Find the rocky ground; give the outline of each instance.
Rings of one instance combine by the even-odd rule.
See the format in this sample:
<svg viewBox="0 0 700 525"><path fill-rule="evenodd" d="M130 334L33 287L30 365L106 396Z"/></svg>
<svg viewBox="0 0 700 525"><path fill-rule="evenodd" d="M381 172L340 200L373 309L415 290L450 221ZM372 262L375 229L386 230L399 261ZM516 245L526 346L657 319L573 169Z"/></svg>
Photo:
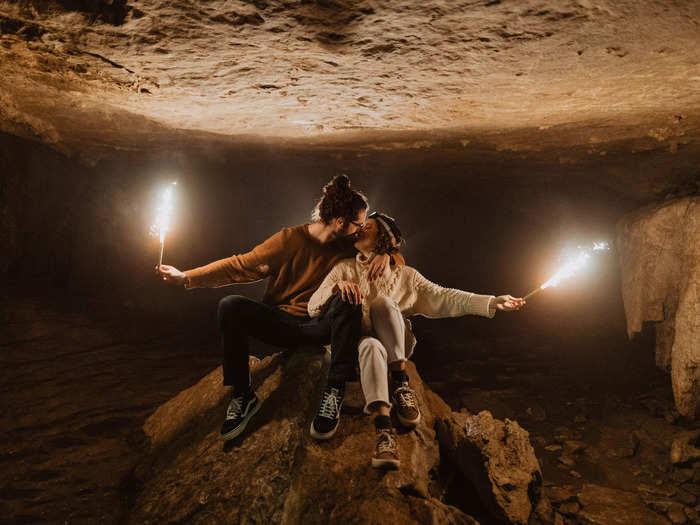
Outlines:
<svg viewBox="0 0 700 525"><path fill-rule="evenodd" d="M0 473L0 507L5 523L116 523L122 514L121 482L138 460L139 429L148 415L178 391L188 387L217 364L208 347L181 326L161 320L143 321L132 315L111 312L105 316L103 306L88 309L85 304L77 306L68 298L63 300L2 300L2 367L0 389L2 393Z"/></svg>
<svg viewBox="0 0 700 525"><path fill-rule="evenodd" d="M52 300L3 300L2 447L0 474L2 512L13 523L115 523L123 520L134 495L128 481L134 466L143 460L144 435L140 427L156 408L214 368L218 360L215 337L163 319L144 320L128 312L116 317L97 305L69 307ZM696 459L675 466L668 457L673 440L694 427L675 413L668 379L653 366L652 343L642 338L629 344L620 339L606 340L595 334L575 340L545 334L494 336L485 333L448 338L450 325L421 323L422 350L432 347L431 360L416 354L418 367L427 383L456 411L490 411L496 418L516 420L527 430L542 468L545 492L565 523L698 523L700 488L700 465ZM488 523L464 498L464 490L451 489L446 501ZM365 429L364 417L356 411L348 416L348 429ZM369 458L355 450L357 463L363 465Z"/></svg>
<svg viewBox="0 0 700 525"><path fill-rule="evenodd" d="M439 335L426 334L437 348L437 354L452 357L442 364L423 368L423 377L454 410L491 411L495 417L516 419L528 431L543 469L545 491L553 504L571 523L666 523L652 520L649 509L675 523L698 523L700 490L700 462L673 465L668 455L674 440L697 425L682 420L674 408L672 392L666 375L653 366L653 333L647 333L630 343L618 337L602 338L593 332L587 337L544 334L526 334L487 340L439 342Z"/></svg>

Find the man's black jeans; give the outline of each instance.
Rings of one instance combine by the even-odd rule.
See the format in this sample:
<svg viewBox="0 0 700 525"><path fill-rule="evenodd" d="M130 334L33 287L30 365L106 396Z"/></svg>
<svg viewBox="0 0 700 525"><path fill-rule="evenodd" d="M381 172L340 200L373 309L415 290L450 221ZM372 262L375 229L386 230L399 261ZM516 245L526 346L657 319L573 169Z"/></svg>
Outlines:
<svg viewBox="0 0 700 525"><path fill-rule="evenodd" d="M239 295L226 296L219 302L218 317L222 336L223 354L223 371L224 385L233 385L235 391L241 392L250 388L249 353L249 337L280 347L292 349L305 344L331 345L331 364L328 379L328 383L342 383L355 377L355 366L358 360L358 346L361 333L362 306L346 303L338 293L330 301L323 315L317 318L311 318L307 316L294 316L284 311Z"/></svg>

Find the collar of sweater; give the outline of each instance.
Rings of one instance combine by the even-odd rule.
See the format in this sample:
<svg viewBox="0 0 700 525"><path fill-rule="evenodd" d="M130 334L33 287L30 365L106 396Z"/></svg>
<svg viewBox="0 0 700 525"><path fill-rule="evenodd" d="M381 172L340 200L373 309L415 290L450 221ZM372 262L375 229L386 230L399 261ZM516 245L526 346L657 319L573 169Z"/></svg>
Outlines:
<svg viewBox="0 0 700 525"><path fill-rule="evenodd" d="M369 256L365 256L362 252L358 252L356 255L356 260L361 266L365 266L369 264L374 258L377 255L373 252L370 253Z"/></svg>

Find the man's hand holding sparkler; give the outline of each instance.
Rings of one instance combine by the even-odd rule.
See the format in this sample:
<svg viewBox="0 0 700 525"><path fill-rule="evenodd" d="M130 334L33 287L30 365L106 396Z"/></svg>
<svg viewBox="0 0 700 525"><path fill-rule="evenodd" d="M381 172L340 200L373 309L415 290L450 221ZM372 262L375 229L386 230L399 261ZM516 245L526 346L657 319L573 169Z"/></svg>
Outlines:
<svg viewBox="0 0 700 525"><path fill-rule="evenodd" d="M161 264L161 265L155 267L155 271L160 276L162 280L175 285L180 286L185 286L186 282L186 278L185 274L174 267L169 265L165 265Z"/></svg>
<svg viewBox="0 0 700 525"><path fill-rule="evenodd" d="M516 298L510 295L503 295L495 297L495 298L491 306L497 310L504 311L514 311L519 310L523 305L524 307L525 301L521 298Z"/></svg>

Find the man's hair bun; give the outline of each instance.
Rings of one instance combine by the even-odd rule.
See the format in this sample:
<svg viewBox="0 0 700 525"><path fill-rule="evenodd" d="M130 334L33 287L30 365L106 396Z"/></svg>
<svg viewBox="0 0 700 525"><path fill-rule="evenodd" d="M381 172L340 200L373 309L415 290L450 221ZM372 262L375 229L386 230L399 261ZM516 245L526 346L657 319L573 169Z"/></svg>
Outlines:
<svg viewBox="0 0 700 525"><path fill-rule="evenodd" d="M349 194L351 191L351 185L350 180L348 176L344 174L340 174L333 177L331 181L324 186L323 191L324 194L334 193L340 195L344 194Z"/></svg>
<svg viewBox="0 0 700 525"><path fill-rule="evenodd" d="M358 191L352 189L349 177L344 174L340 174L333 177L323 188L323 195L312 212L312 221L321 221L325 224L330 224L333 219L338 218L343 218L347 222L355 221L360 211L368 209L368 201L364 194Z"/></svg>

